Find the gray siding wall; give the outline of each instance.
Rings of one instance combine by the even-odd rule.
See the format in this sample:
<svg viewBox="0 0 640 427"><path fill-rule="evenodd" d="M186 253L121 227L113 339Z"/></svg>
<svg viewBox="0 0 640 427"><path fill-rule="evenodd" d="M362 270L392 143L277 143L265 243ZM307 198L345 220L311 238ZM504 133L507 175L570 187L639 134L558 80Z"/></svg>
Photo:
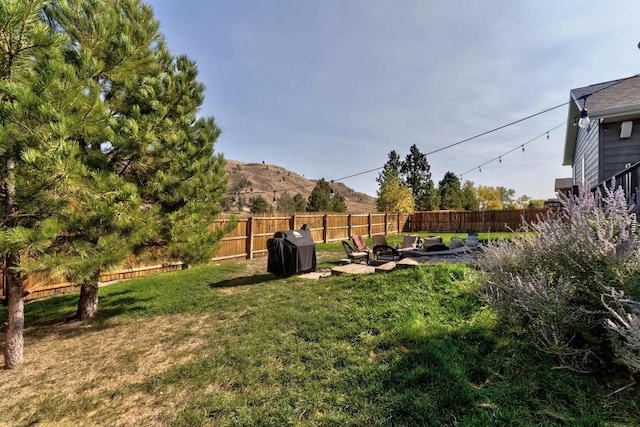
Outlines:
<svg viewBox="0 0 640 427"><path fill-rule="evenodd" d="M593 187L599 183L599 176L598 172L599 160L599 126L598 122L594 120L588 129L579 128L573 164L573 174L574 184L580 184L582 176L582 167L584 158L584 175L586 183L589 187Z"/></svg>
<svg viewBox="0 0 640 427"><path fill-rule="evenodd" d="M633 123L632 133L630 138L624 139L620 139L621 122L613 123L608 123L601 125L601 132L603 141L601 162L600 166L601 170L599 177L600 182L608 179L625 169L625 164L630 163L635 163L640 161L640 120L635 120Z"/></svg>

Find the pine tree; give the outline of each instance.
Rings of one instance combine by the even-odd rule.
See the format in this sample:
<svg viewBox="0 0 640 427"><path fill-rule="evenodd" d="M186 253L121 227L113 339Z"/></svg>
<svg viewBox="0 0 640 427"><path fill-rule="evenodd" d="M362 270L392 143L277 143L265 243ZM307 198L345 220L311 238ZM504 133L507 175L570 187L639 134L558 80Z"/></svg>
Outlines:
<svg viewBox="0 0 640 427"><path fill-rule="evenodd" d="M293 197L294 207L294 211L297 212L303 212L307 210L307 202L304 198L301 193L296 193Z"/></svg>
<svg viewBox="0 0 640 427"><path fill-rule="evenodd" d="M346 200L344 196L340 194L334 194L331 198L330 194L331 201L329 210L333 212L346 212L347 209Z"/></svg>
<svg viewBox="0 0 640 427"><path fill-rule="evenodd" d="M292 196L288 192L284 191L277 200L277 211L282 213L295 212L295 203Z"/></svg>
<svg viewBox="0 0 640 427"><path fill-rule="evenodd" d="M439 182L438 191L440 198L440 209L447 210L459 210L463 208L463 204L462 191L459 178L453 172L446 172L442 180Z"/></svg>
<svg viewBox="0 0 640 427"><path fill-rule="evenodd" d="M330 196L331 192L331 184L322 177L316 184L309 197L307 206L307 210L311 212L322 212L331 210L331 200Z"/></svg>
<svg viewBox="0 0 640 427"><path fill-rule="evenodd" d="M431 177L430 166L424 154L420 152L415 144L410 147L410 152L402 163L400 169L401 176L405 184L411 189L415 202L416 210L437 210L439 207L439 197L436 189Z"/></svg>
<svg viewBox="0 0 640 427"><path fill-rule="evenodd" d="M97 310L97 281L100 269L123 261L126 253L148 245L153 245L164 259L179 259L188 263L207 261L224 230L208 231L209 225L221 210L220 203L226 184L223 157L213 155L213 145L220 132L212 118L197 118L196 113L203 100L203 86L197 82L196 64L185 56L172 57L161 36L151 8L137 0L108 1L60 0L47 9L49 22L72 38L65 56L74 67L83 86L83 103L76 113L80 121L75 136L88 172L86 178L96 190L95 194L77 193L78 204L86 204L93 214L74 218L78 223L73 241L62 252L70 256L83 247L96 247L90 259L103 260L102 264L93 262L67 269L68 278L82 284L77 317L93 317ZM109 210L109 198L118 201L119 211ZM102 228L91 226L99 218ZM99 197L101 191L108 193L110 197Z"/></svg>
<svg viewBox="0 0 640 427"><path fill-rule="evenodd" d="M251 200L251 204L250 211L253 213L265 213L269 212L269 205L266 199L259 195L257 196Z"/></svg>
<svg viewBox="0 0 640 427"><path fill-rule="evenodd" d="M385 182L392 176L399 177L402 164L402 162L399 156L394 149L388 154L388 159L379 175L375 180L381 185Z"/></svg>
<svg viewBox="0 0 640 427"><path fill-rule="evenodd" d="M46 248L57 242L61 234L61 225L55 217L57 211L68 206L67 190L70 181L81 167L76 161L77 147L67 140L69 121L64 106L78 95L73 83L73 72L63 63L62 48L66 42L64 36L51 31L41 20L41 13L44 2L40 0L6 0L0 3L0 118L0 194L2 214L2 224L0 228L0 250L5 257L4 272L7 281L8 309L4 354L6 369L12 369L23 362L23 345L25 278L28 274L42 270L42 265L37 262Z"/></svg>

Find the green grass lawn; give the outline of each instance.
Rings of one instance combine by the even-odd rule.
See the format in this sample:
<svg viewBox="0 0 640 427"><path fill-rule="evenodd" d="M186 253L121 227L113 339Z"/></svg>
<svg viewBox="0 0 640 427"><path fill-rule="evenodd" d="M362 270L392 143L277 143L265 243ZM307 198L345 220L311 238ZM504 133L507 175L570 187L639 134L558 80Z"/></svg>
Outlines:
<svg viewBox="0 0 640 427"><path fill-rule="evenodd" d="M173 425L177 426L320 425L497 426L510 425L636 425L640 417L638 393L633 387L607 397L626 380L614 373L586 376L555 368L549 360L537 354L518 336L502 330L493 312L478 301L476 271L464 265L443 264L365 276L336 276L310 281L296 277L281 279L268 274L263 258L264 269L249 269L250 263L230 263L135 279L100 288L100 317L72 333L60 333L60 349L54 347L58 340L45 341L58 321L74 314L77 295L68 295L27 304L26 317L28 326L26 355L38 350L42 356L27 356L26 369L3 380L0 422L6 425L63 425L71 419L75 425ZM24 376L39 363L45 363L42 354L51 353L50 371L69 369L65 376ZM317 245L324 254L319 265L330 268L340 258L340 243ZM66 367L75 345L89 349L108 345L115 350L95 356L89 350ZM9 392L26 384L45 396L38 400ZM50 391L46 382L59 381Z"/></svg>

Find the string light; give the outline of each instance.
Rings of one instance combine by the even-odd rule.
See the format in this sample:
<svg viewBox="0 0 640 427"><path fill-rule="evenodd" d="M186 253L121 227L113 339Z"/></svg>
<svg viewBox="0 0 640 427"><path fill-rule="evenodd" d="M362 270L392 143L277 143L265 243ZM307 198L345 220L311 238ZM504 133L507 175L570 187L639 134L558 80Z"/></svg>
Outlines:
<svg viewBox="0 0 640 427"><path fill-rule="evenodd" d="M525 152L525 145L529 144L533 142L546 135L548 136L550 132L557 129L565 124L564 121L553 128L547 131L542 133L539 135L520 145L522 152ZM480 173L481 171L481 166L484 166L496 160L500 163L502 163L502 157L515 151L519 148L516 147L478 166L477 167ZM461 174L461 176L469 173L475 170L477 168L475 167Z"/></svg>
<svg viewBox="0 0 640 427"><path fill-rule="evenodd" d="M502 163L502 157L515 151L519 147L517 147L502 154L497 157L490 160L459 175L461 180L463 176L471 172L477 168L480 173L482 172L482 167L496 160ZM522 152L525 152L525 145L533 142L541 137L546 135L549 140L549 133L563 125L566 122L563 122L553 128L541 134L519 146ZM383 167L379 168L371 169L370 170L340 178L340 181L375 171L384 168ZM285 192L307 188L315 186L317 184L310 184L308 185L287 188L278 191ZM330 196L332 199L335 195L335 191L334 186L335 180L331 180ZM276 191L274 191L273 201L276 202ZM265 191L252 192L256 194L264 193ZM238 192L237 195L248 194L248 192L246 193Z"/></svg>
<svg viewBox="0 0 640 427"><path fill-rule="evenodd" d="M578 99L584 99L582 109L580 113L580 118L578 121L578 126L581 128L588 128L590 124L590 119L588 115L588 112L586 108L586 104L587 98L592 94L588 94L581 97Z"/></svg>

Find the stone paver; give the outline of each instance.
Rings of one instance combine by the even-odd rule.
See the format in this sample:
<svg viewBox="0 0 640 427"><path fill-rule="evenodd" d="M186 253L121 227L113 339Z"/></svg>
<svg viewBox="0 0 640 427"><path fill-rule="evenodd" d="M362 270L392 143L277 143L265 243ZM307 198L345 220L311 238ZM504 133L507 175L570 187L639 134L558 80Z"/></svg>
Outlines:
<svg viewBox="0 0 640 427"><path fill-rule="evenodd" d="M362 264L353 263L334 267L330 270L332 275L348 274L366 274L375 273L375 267Z"/></svg>
<svg viewBox="0 0 640 427"><path fill-rule="evenodd" d="M379 265L375 267L375 272L386 272L394 270L396 267L396 263L392 261Z"/></svg>
<svg viewBox="0 0 640 427"><path fill-rule="evenodd" d="M327 277L331 275L331 271L318 271L314 272L311 272L299 275L298 277L305 279L318 279L323 277Z"/></svg>
<svg viewBox="0 0 640 427"><path fill-rule="evenodd" d="M414 267L420 264L419 263L419 262L411 258L404 258L396 263L397 267L400 268L407 268Z"/></svg>

